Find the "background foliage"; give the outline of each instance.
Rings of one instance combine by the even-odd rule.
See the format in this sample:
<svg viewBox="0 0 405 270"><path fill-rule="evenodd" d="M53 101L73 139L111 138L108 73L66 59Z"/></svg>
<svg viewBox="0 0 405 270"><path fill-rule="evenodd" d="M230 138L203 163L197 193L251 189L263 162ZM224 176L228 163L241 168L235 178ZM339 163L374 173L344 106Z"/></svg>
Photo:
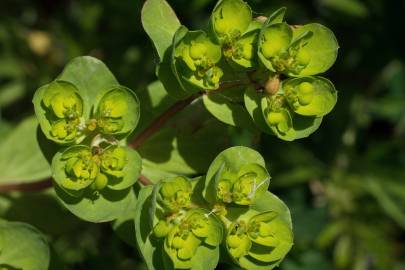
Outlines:
<svg viewBox="0 0 405 270"><path fill-rule="evenodd" d="M242 145L253 146L265 156L272 179L271 191L281 197L291 209L294 222L295 246L281 266L282 270L309 269L390 269L405 270L405 66L404 44L400 28L405 3L401 1L367 0L340 0L286 1L250 0L250 6L267 14L283 5L288 8L287 20L292 23L305 23L315 21L325 24L335 32L341 46L337 62L327 74L339 91L339 100L336 107L318 131L308 138L290 143L268 136L231 128L220 123L206 112L200 103L194 103L168 123L164 128L139 149L145 165L144 173L154 179L177 172L193 176L203 172L218 153L229 145ZM49 174L48 168L35 162L34 154L24 160L14 153L37 134L32 119L25 119L33 114L31 99L36 88L52 80L71 58L81 55L91 55L102 59L122 84L136 90L142 105L141 123L136 132L140 132L152 118L174 102L166 97L157 83L148 86L154 79L154 51L139 21L142 1L84 0L31 1L25 0L3 0L0 4L0 133L0 183L35 181ZM0 218L30 223L44 233L50 243L52 257L50 269L146 269L133 247L120 239L127 228L120 223L97 225L78 220L59 205L50 190L39 193L12 193L0 195ZM216 1L210 0L170 0L171 4L182 22L192 28L203 28ZM37 168L34 180L26 177L30 166ZM39 153L38 149L31 149L32 153ZM120 234L114 234L113 226Z"/></svg>

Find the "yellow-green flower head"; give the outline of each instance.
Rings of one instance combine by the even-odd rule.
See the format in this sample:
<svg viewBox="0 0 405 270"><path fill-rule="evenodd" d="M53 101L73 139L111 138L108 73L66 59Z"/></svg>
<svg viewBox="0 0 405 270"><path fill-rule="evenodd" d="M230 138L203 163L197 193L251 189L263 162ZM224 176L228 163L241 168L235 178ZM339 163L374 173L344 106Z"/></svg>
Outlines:
<svg viewBox="0 0 405 270"><path fill-rule="evenodd" d="M187 178L179 176L172 179L162 181L162 183L159 192L163 206L170 211L177 211L183 208L188 208L191 202L192 186L190 182Z"/></svg>
<svg viewBox="0 0 405 270"><path fill-rule="evenodd" d="M220 61L222 54L221 47L211 41L207 34L201 31L196 31L194 32L188 32L176 46L175 51L175 58L180 61L183 65L176 64L176 69L180 76L193 84L203 88L213 89L218 87L223 74L222 69L216 65Z"/></svg>
<svg viewBox="0 0 405 270"><path fill-rule="evenodd" d="M64 188L75 190L84 189L90 185L99 177L96 187L102 187L104 181L103 176L99 176L100 170L99 163L100 165L100 160L98 155L93 156L90 149L82 148L81 149L70 152L65 153L62 159L66 160L65 171L67 178L61 183Z"/></svg>
<svg viewBox="0 0 405 270"><path fill-rule="evenodd" d="M288 108L286 97L283 95L275 95L267 98L267 105L268 107L264 114L265 114L265 118L266 122L272 129L276 134L285 134L292 129L292 120L290 112ZM287 97L288 99L288 94Z"/></svg>
<svg viewBox="0 0 405 270"><path fill-rule="evenodd" d="M248 268L249 262L259 261L263 266L268 265L270 270L272 268L280 262L292 247L292 232L287 223L282 220L276 212L270 211L255 214L246 220L246 219L235 222L229 229L226 241L229 254L244 268Z"/></svg>
<svg viewBox="0 0 405 270"><path fill-rule="evenodd" d="M79 133L78 129L79 121L78 119L74 120L68 120L62 119L57 121L52 124L50 134L54 137L61 140L71 140L75 138L78 134Z"/></svg>
<svg viewBox="0 0 405 270"><path fill-rule="evenodd" d="M221 43L231 43L240 37L247 29L252 20L252 13L250 8L248 4L241 0L223 0L216 6L213 12L212 17L212 22L214 31L216 35Z"/></svg>
<svg viewBox="0 0 405 270"><path fill-rule="evenodd" d="M251 163L252 164L247 164L241 167L238 173L233 173L229 171L223 171L219 179L217 186L217 198L225 203L234 203L240 205L250 205L261 195L267 190L270 181L270 177L266 169L257 164Z"/></svg>
<svg viewBox="0 0 405 270"><path fill-rule="evenodd" d="M124 128L125 123L123 118L128 114L129 110L129 106L128 102L129 97L125 90L119 88L111 91L106 94L101 100L98 107L97 118L97 124L103 133L109 134L113 134L118 133Z"/></svg>
<svg viewBox="0 0 405 270"><path fill-rule="evenodd" d="M125 174L124 173L123 169L127 163L127 157L125 148L121 147L113 147L107 148L101 156L101 167L103 171L104 172L110 175L117 177L121 177Z"/></svg>
<svg viewBox="0 0 405 270"><path fill-rule="evenodd" d="M307 116L315 116L319 117L327 114L332 110L336 103L337 99L337 92L331 82L325 78L308 76L309 77L303 77L291 79L286 81L283 86L283 89L289 105L297 114Z"/></svg>
<svg viewBox="0 0 405 270"><path fill-rule="evenodd" d="M51 110L54 116L60 119L74 119L82 116L83 112L83 101L79 95L75 86L69 83L61 81L56 81L52 83L47 88L43 98L43 102L46 107Z"/></svg>
<svg viewBox="0 0 405 270"><path fill-rule="evenodd" d="M192 268L192 259L201 245L212 247L219 246L222 240L223 234L223 229L219 220L212 214L203 209L193 209L188 211L182 219L170 227L160 221L155 227L155 236L157 234L166 236L164 246L166 252L174 263L175 268Z"/></svg>

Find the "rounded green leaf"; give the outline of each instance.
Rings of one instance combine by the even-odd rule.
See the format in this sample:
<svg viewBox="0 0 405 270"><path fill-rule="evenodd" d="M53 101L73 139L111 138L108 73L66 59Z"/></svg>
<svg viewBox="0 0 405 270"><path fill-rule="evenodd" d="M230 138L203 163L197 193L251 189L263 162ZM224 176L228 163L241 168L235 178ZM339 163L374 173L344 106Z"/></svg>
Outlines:
<svg viewBox="0 0 405 270"><path fill-rule="evenodd" d="M11 269L46 270L49 268L50 258L50 252L46 238L35 228L28 224L17 222L0 221L0 269Z"/></svg>
<svg viewBox="0 0 405 270"><path fill-rule="evenodd" d="M138 98L133 91L128 88L121 86L116 86L105 93L97 105L97 108L95 113L99 130L104 134L114 135L130 134L135 128L137 126L140 114L140 107Z"/></svg>
<svg viewBox="0 0 405 270"><path fill-rule="evenodd" d="M216 201L216 197L219 178L219 176L223 176L218 172L224 170L236 175L240 171L242 167L248 164L256 164L264 168L265 168L265 162L262 156L256 151L250 148L241 146L235 146L227 149L223 151L214 159L209 168L206 176L205 187L203 191L203 195L208 202L213 203Z"/></svg>
<svg viewBox="0 0 405 270"><path fill-rule="evenodd" d="M337 101L337 92L332 82L322 77L302 77L287 80L283 82L282 86L288 102L291 108L298 114L305 116L316 116L318 117L323 116L331 112Z"/></svg>
<svg viewBox="0 0 405 270"><path fill-rule="evenodd" d="M99 191L87 190L83 193L81 197L76 197L72 196L67 193L56 184L55 190L59 200L69 211L81 219L94 223L107 222L114 220L122 216L124 212L135 199L133 198L135 195L133 189L129 188L122 190L113 190L107 187Z"/></svg>
<svg viewBox="0 0 405 270"><path fill-rule="evenodd" d="M227 44L231 43L236 40L245 33L249 26L252 20L252 13L251 9L247 3L241 0L223 0L218 2L213 11L211 17L211 23L213 31L218 40L222 44Z"/></svg>
<svg viewBox="0 0 405 270"><path fill-rule="evenodd" d="M273 134L272 130L270 128L267 124L263 116L261 106L262 94L258 93L254 87L248 87L245 92L244 95L244 101L245 107L256 126L258 128L263 132L269 134Z"/></svg>
<svg viewBox="0 0 405 270"><path fill-rule="evenodd" d="M269 102L267 98L263 97L261 101L261 107L264 119L267 124L276 136L282 140L291 141L298 139L307 137L318 129L322 121L322 117L307 116L303 116L296 114L288 108L281 109L275 113L270 108Z"/></svg>
<svg viewBox="0 0 405 270"><path fill-rule="evenodd" d="M203 96L203 102L206 109L216 118L220 121L229 125L248 128L252 127L252 122L246 109L241 105L239 101L240 97L238 93L240 93L239 89L234 88L224 91L220 91L217 93L214 91L207 94ZM234 96L236 92L238 95Z"/></svg>
<svg viewBox="0 0 405 270"><path fill-rule="evenodd" d="M33 100L35 112L37 116L40 126L44 134L48 139L60 144L70 144L75 142L77 143L83 140L85 130L83 127L84 118L88 117L89 105L84 102L76 86L66 81L57 80L40 88L35 92Z"/></svg>
<svg viewBox="0 0 405 270"><path fill-rule="evenodd" d="M221 47L213 42L204 31L188 31L184 28L180 28L176 33L174 38L173 57L173 70L179 79L184 89L188 90L186 85L189 84L192 88L205 89L217 89L223 75L223 71L217 64L220 60L222 56Z"/></svg>
<svg viewBox="0 0 405 270"><path fill-rule="evenodd" d="M294 70L288 71L288 75L293 76L306 76L313 75L325 72L333 65L336 60L339 46L336 38L333 32L329 28L317 23L311 23L293 29L293 37L296 39L306 32L311 32L312 36L295 52L295 61L305 63L306 67L295 72Z"/></svg>

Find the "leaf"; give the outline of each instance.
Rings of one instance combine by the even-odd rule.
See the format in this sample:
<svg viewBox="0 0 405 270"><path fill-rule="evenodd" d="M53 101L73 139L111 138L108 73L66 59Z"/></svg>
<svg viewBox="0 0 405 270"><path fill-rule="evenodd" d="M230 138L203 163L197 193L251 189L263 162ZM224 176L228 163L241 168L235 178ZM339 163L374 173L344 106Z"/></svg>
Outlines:
<svg viewBox="0 0 405 270"><path fill-rule="evenodd" d="M247 110L254 122L257 127L263 132L269 134L274 134L264 119L261 108L261 100L262 98L260 94L258 94L254 87L248 87L245 92L244 95L244 103Z"/></svg>
<svg viewBox="0 0 405 270"><path fill-rule="evenodd" d="M211 203L215 202L216 198L216 189L215 176L221 168L226 168L232 172L237 173L242 166L251 163L255 163L265 168L265 162L263 158L259 153L252 149L247 147L239 146L235 146L227 149L223 151L214 159L209 167L207 172L206 177L205 187L203 191L203 194L206 200Z"/></svg>
<svg viewBox="0 0 405 270"><path fill-rule="evenodd" d="M119 217L112 223L112 227L115 233L125 242L135 248L137 244L134 232L135 230L135 226L134 219L136 214L137 200L136 194L136 190L139 189L137 185L134 191L135 191L131 201L127 206Z"/></svg>
<svg viewBox="0 0 405 270"><path fill-rule="evenodd" d="M35 228L28 224L17 222L0 221L0 269L2 266L7 267L7 266L18 269L31 270L47 270L50 262L50 251L45 237Z"/></svg>
<svg viewBox="0 0 405 270"><path fill-rule="evenodd" d="M37 134L38 122L35 117L29 117L24 120L11 132L5 137L0 145L0 183L25 183L34 182L49 177L51 174L50 166L46 159L42 153L37 141Z"/></svg>
<svg viewBox="0 0 405 270"><path fill-rule="evenodd" d="M151 234L153 230L153 220L155 212L155 201L152 196L154 190L153 186L146 186L141 189L138 198L135 214L135 228L136 238L139 250L149 270L158 270L162 269L163 264L162 260L163 252L163 242L158 243L156 238L151 238Z"/></svg>
<svg viewBox="0 0 405 270"><path fill-rule="evenodd" d="M203 101L205 106L208 111L220 121L225 123L229 125L241 127L251 127L251 120L246 110L242 105L235 102L228 96L224 93L220 92L216 93L215 92L211 92L203 96ZM235 88L231 90L236 90Z"/></svg>
<svg viewBox="0 0 405 270"><path fill-rule="evenodd" d="M313 75L325 72L333 65L336 60L339 46L335 36L333 32L329 29L321 24L316 23L312 23L293 29L293 36L295 40L298 37L303 33L309 31L313 33L313 36L309 39L307 44L303 48L299 49L299 53L303 53L307 54L310 61L308 65L298 73L293 73L291 72L287 75L294 76L306 76Z"/></svg>
<svg viewBox="0 0 405 270"><path fill-rule="evenodd" d="M265 25L270 25L278 23L282 23L284 20L285 15L287 8L285 7L281 7L270 15L265 23Z"/></svg>
<svg viewBox="0 0 405 270"><path fill-rule="evenodd" d="M171 46L173 39L175 33L180 26L181 25L175 13L170 6L165 0L147 0L144 4L141 14L142 18L142 24L146 32L153 42L161 60L164 58L165 53L167 53L167 49Z"/></svg>
<svg viewBox="0 0 405 270"><path fill-rule="evenodd" d="M113 190L106 188L100 191L98 195L94 194L87 194L83 197L79 198L71 196L64 191L59 186L55 185L55 190L60 201L68 210L78 217L86 221L97 223L112 221L122 216L124 212L133 201L135 195L132 188L121 190Z"/></svg>
<svg viewBox="0 0 405 270"><path fill-rule="evenodd" d="M168 176L179 174L189 176L205 173L211 161L216 155L218 150L225 149L229 144L227 132L227 126L219 122L210 115L202 105L201 99L190 105L178 114L141 146L137 150L143 158L143 173L155 183ZM215 141L208 138L217 138Z"/></svg>

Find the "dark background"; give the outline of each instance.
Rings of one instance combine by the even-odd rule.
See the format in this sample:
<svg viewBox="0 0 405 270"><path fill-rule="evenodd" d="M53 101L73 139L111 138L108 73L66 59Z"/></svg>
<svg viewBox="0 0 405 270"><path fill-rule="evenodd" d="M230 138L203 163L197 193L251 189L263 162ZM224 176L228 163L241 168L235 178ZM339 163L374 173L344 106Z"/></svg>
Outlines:
<svg viewBox="0 0 405 270"><path fill-rule="evenodd" d="M364 269L405 270L405 260L405 56L404 19L405 1L369 0L320 0L306 1L250 0L250 4L257 15L265 15L282 6L288 7L287 20L290 24L304 24L310 22L319 22L334 30L340 44L338 60L325 76L331 79L339 91L338 104L332 113L326 117L320 129L307 139L291 143L287 143L270 136L263 136L257 147L266 158L272 176L271 191L286 201L293 215L295 242L293 249L281 266L283 270ZM31 102L34 91L58 75L68 60L81 55L93 55L103 60L121 83L137 91L143 91L149 83L155 80L154 72L155 58L152 45L143 30L140 19L142 1L136 0L1 0L0 5L0 138L25 117L33 113ZM134 249L120 240L108 224L99 225L82 222L60 208L53 198L42 193L19 196L9 209L0 212L6 219L27 221L40 229L49 236L53 253L51 269L145 269ZM216 0L169 0L181 21L191 29L204 28ZM30 205L30 211L26 212L26 205Z"/></svg>

